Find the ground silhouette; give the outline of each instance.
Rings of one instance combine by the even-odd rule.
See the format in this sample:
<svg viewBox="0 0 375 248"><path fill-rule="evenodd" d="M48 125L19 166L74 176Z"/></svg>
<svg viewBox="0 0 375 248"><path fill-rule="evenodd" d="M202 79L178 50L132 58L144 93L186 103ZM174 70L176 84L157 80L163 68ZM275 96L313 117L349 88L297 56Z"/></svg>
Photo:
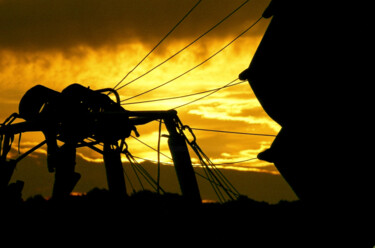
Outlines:
<svg viewBox="0 0 375 248"><path fill-rule="evenodd" d="M108 242L116 240L116 236L124 242L135 237L142 237L136 242L143 242L142 240L155 235L162 235L164 242L173 242L172 237L177 237L180 241L189 237L185 242L193 244L197 242L207 242L211 244L218 244L230 241L232 245L241 245L245 243L251 245L260 245L260 247L272 247L276 245L289 245L289 247L310 247L315 244L321 247L334 247L341 245L353 243L358 247L372 247L373 238L369 233L357 233L344 212L333 212L329 209L323 208L311 208L300 201L289 202L283 201L276 204L255 201L242 195L238 199L222 203L214 202L204 203L199 206L192 204L178 194L167 193L162 195L149 191L141 191L133 194L123 199L113 198L110 192L105 189L94 188L85 195L71 196L63 200L46 199L39 195L27 199L10 202L2 205L2 223L12 230L32 232L37 231L38 235L66 236L77 234L86 235L85 242L94 242L98 237L91 236L94 234L106 239Z"/></svg>

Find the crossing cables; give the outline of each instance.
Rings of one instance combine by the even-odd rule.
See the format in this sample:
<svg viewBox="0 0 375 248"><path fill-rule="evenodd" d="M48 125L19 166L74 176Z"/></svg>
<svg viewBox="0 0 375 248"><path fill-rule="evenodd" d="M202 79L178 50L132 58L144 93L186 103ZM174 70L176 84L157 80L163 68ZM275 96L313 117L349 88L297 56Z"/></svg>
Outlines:
<svg viewBox="0 0 375 248"><path fill-rule="evenodd" d="M132 83L148 74L159 67L167 62L188 48L202 38L213 30L225 21L231 16L235 13L250 1L251 0L246 0L239 6L226 16L220 21L210 28L205 32L197 38L187 45L181 49L176 53L157 65L141 75L122 86L116 89L117 91Z"/></svg>
<svg viewBox="0 0 375 248"><path fill-rule="evenodd" d="M155 90L170 83L183 76L197 68L207 62L214 57L220 53L229 46L242 36L257 24L262 18L263 17L260 17L251 25L242 32L231 41L228 43L223 47L213 54L203 61L197 65L188 70L174 78L168 81L148 90L128 98L121 101L122 102L128 101L129 100L140 96ZM237 79L227 84L227 86L228 86L236 81ZM144 74L145 75L148 73Z"/></svg>
<svg viewBox="0 0 375 248"><path fill-rule="evenodd" d="M165 36L156 44L154 48L152 48L150 52L144 57L141 59L139 63L122 78L113 88L114 89L115 89L132 73L148 56L155 51L158 46L177 28L193 11L202 1L203 0L199 0L183 17ZM126 83L123 87L127 85ZM119 89L122 88L121 86Z"/></svg>
<svg viewBox="0 0 375 248"><path fill-rule="evenodd" d="M209 96L224 88L228 87L237 81L239 79L234 79L236 80L233 80L224 86L220 88L218 88L215 90L201 97L195 99L191 101L175 107L173 108L174 110L181 107L192 104L193 103Z"/></svg>
<svg viewBox="0 0 375 248"><path fill-rule="evenodd" d="M182 130L188 130L193 138L192 141L188 139L184 132L182 132L185 137L186 142L188 143L197 156L199 160L205 174L205 178L210 182L212 187L220 202L224 202L226 198L232 200L233 200L240 196L239 192L236 189L210 159L203 151L197 143L196 141L196 137L190 127L185 125L186 126L182 126Z"/></svg>

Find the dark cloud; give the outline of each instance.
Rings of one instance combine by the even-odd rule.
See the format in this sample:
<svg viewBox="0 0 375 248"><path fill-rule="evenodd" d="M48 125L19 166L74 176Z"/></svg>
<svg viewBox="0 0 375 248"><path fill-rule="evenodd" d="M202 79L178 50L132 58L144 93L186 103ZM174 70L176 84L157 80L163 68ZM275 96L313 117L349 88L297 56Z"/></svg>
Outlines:
<svg viewBox="0 0 375 248"><path fill-rule="evenodd" d="M144 0L57 0L53 1L47 0L2 0L0 4L0 48L5 49L17 50L24 49L31 50L62 49L74 47L80 45L95 47L106 45L113 45L136 41L153 44L167 33L197 1L193 0L154 0L150 1ZM207 0L202 2L173 35L173 39L181 39L192 36L197 36L224 17L245 0ZM270 0L252 0L247 4L227 22L215 31L215 35L229 35L241 29L259 17Z"/></svg>

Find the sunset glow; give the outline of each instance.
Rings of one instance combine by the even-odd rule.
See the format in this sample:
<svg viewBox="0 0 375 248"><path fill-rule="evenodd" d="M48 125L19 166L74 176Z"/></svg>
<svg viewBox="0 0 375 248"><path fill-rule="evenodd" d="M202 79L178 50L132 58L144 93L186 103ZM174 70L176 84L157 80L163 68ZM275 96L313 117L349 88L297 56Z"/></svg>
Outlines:
<svg viewBox="0 0 375 248"><path fill-rule="evenodd" d="M89 9L86 14L98 15L104 18L102 23L94 20L92 32L103 30L108 37L92 34L92 40L76 31L72 33L67 32L65 42L61 33L31 24L27 27L33 31L57 36L50 39L50 43L40 44L38 34L29 34L30 40L11 40L19 37L13 34L8 41L4 38L0 38L0 118L3 120L13 112L18 112L18 103L25 92L34 85L41 84L59 92L72 83L78 83L92 89L113 88L143 58L177 20L192 6L195 1L184 1L183 8L174 3L170 10L178 9L171 21L155 13L150 13L157 25L163 22L164 26L152 31L142 21L149 23L147 17L131 20L131 16L119 16L120 22L133 23L134 27L116 26L107 27L109 21L105 19L99 9ZM205 95L203 94L169 100L149 102L144 101L181 96L207 91L222 87L237 78L239 73L247 68L269 22L263 19L248 32L211 59L195 69L162 87L143 95L123 102L123 107L128 110L168 110L189 102ZM184 124L194 128L261 134L276 135L280 128L263 110L247 82L220 90L205 98L177 109L179 117ZM122 100L127 99L175 78L206 60L230 42L258 18L269 1L258 0L249 3L216 30L151 72L118 91ZM213 132L196 130L197 143L219 168L279 174L273 164L255 159L258 153L268 148L275 137L270 136L256 136ZM193 14L141 64L119 86L123 85L142 75L177 52L238 6L242 1L225 1L218 3L218 8L212 9L217 1L207 1ZM137 127L140 134L139 140L157 149L158 135L158 121ZM131 153L137 157L157 161L157 153L134 138L130 137L126 140ZM40 134L24 134L21 138L20 151L21 153L44 140ZM87 149L79 149L77 155L89 162L102 162L101 155ZM161 152L170 157L166 138L161 139ZM67 26L84 25L85 21L71 19L67 16ZM0 1L0 12L4 12L7 6L12 4L8 1ZM15 138L13 156L17 155L18 138ZM172 162L167 157L161 156L161 162ZM191 150L193 164L199 162ZM49 7L43 0L38 0L38 4ZM20 32L24 29L15 25L15 30ZM39 153L45 153L45 146L40 149ZM161 133L167 134L164 126ZM35 21L37 17L28 17ZM63 0L58 4L65 5ZM30 11L29 6L24 11ZM22 15L16 11L15 15ZM5 32L3 26L0 31Z"/></svg>
<svg viewBox="0 0 375 248"><path fill-rule="evenodd" d="M73 56L68 58L58 53L34 54L21 58L9 53L5 54L5 58L9 58L7 66L3 67L0 82L18 82L14 84L2 84L3 91L12 92L16 95L3 94L1 101L3 105L8 105L7 110L1 112L3 120L7 115L17 111L18 101L27 90L36 84L41 84L55 90L60 91L72 83L78 83L94 89L113 87L116 81L124 75L122 68L129 68L136 63L134 57L140 57L148 51L141 49L142 45L138 44L138 49L124 47L118 51L81 49L84 56ZM263 111L248 84L243 83L217 92L208 97L178 109L179 116L183 123L192 127L242 132L277 134L279 127ZM137 102L162 98L192 94L221 87L234 79L241 70L238 68L246 68L250 57L246 50L233 47L219 55L213 60L167 85L149 93L125 102L123 106L128 110L166 110L189 102L205 94L172 100L125 105L126 103ZM256 157L257 153L269 146L272 141L270 137L245 137L238 135L211 133L196 131L197 138L208 151L212 151L212 159L219 162L230 162L239 161ZM193 50L168 63L128 86L119 90L121 99L125 99L161 84L173 78L199 63L206 57ZM158 136L156 124L148 124L139 128L142 141L154 147ZM151 150L146 148L137 142L132 142L129 137L129 146L139 156L155 160L156 154ZM136 78L154 65L159 63L164 58L160 57L150 58L142 68L132 74L130 80ZM254 38L245 38L235 45L254 51L259 37ZM264 162L254 161L245 165L239 165L242 169L247 166L256 167ZM27 146L29 139L25 136L22 140L22 146ZM164 144L161 151L168 153L168 146ZM221 157L222 152L232 156ZM138 50L137 56L133 55L133 50ZM123 61L122 58L133 58ZM216 48L220 49L219 43ZM221 147L216 146L221 143Z"/></svg>

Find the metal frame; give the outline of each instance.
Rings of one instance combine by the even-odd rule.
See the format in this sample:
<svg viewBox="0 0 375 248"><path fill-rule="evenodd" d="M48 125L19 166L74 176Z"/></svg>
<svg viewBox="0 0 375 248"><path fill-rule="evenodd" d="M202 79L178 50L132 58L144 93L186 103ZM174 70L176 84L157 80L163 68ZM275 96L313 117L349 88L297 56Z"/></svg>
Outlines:
<svg viewBox="0 0 375 248"><path fill-rule="evenodd" d="M6 193L11 178L14 170L18 162L31 153L45 144L47 144L47 151L49 155L47 158L48 167L50 172L55 172L55 178L52 196L54 198L63 198L67 196L71 193L79 179L80 175L74 171L75 165L76 148L81 147L89 147L102 154L104 160L109 191L114 197L122 198L127 195L121 159L122 146L118 144L119 140L123 144L125 141L125 137L117 138L111 141L96 140L94 135L90 138L94 142L87 142L83 139L78 141L72 141L65 138L61 140L61 137L53 132L54 127L51 127L51 120L47 118L39 118L35 119L23 118L19 113L13 113L0 127L0 194ZM159 119L163 121L169 133L168 140L169 147L171 152L182 195L189 201L195 203L201 203L201 198L197 182L187 146L187 139L183 132L183 126L175 110L163 111L127 111L122 109L122 111L106 111L98 113L92 113L94 119L126 120L127 129L130 125L137 136L139 135L135 127ZM13 143L14 135L26 132L34 132L37 131L43 132L47 139L27 152L12 160L6 159ZM120 98L113 90L105 89L95 91L100 94L107 91L114 92L118 103ZM103 144L103 150L98 149L94 145L99 143ZM17 118L29 120L12 124ZM57 147L57 139L64 142L63 146Z"/></svg>

